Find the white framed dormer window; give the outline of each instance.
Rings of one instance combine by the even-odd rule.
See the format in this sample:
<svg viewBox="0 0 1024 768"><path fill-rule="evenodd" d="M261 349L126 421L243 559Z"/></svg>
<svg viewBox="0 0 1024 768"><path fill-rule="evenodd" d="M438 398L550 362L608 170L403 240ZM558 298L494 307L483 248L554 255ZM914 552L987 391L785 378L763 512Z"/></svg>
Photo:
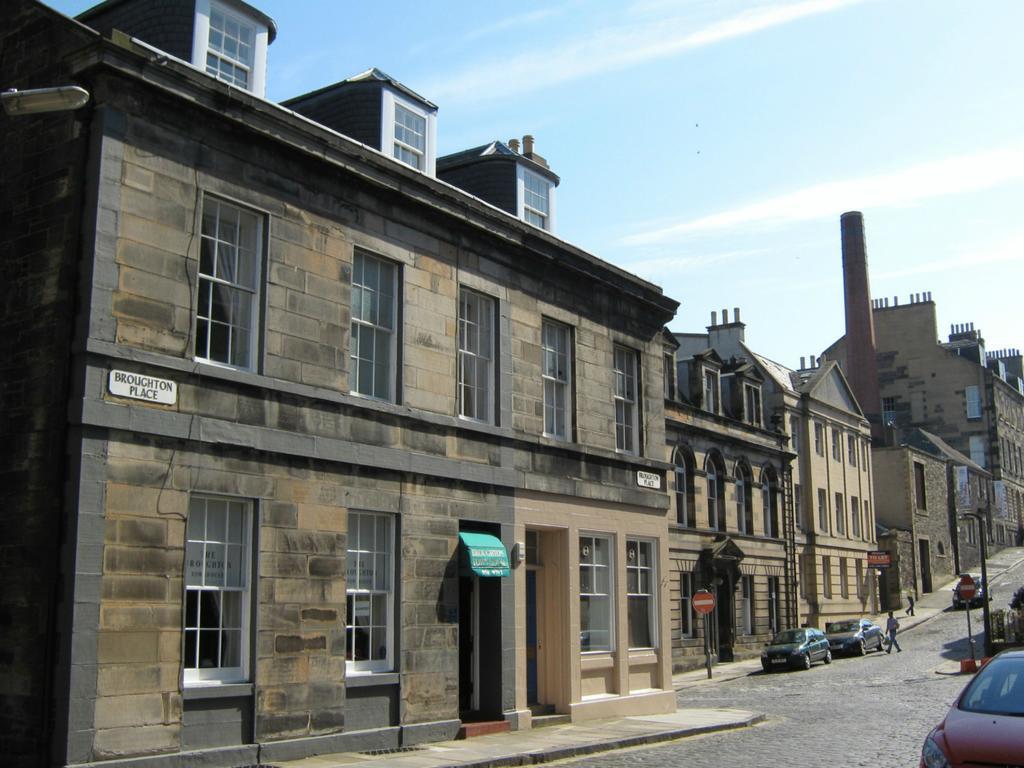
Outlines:
<svg viewBox="0 0 1024 768"><path fill-rule="evenodd" d="M346 668L348 672L365 673L388 671L393 668L394 603L393 575L394 531L394 519L391 515L365 512L350 512L348 516L346 579Z"/></svg>
<svg viewBox="0 0 1024 768"><path fill-rule="evenodd" d="M555 206L555 185L546 178L518 164L517 168L518 212L519 218L539 228L549 231L554 231Z"/></svg>
<svg viewBox="0 0 1024 768"><path fill-rule="evenodd" d="M248 681L249 659L249 640L251 535L252 505L249 501L211 497L194 497L190 499L186 533L186 546L183 677L185 685L197 685Z"/></svg>
<svg viewBox="0 0 1024 768"><path fill-rule="evenodd" d="M237 8L211 0L197 0L192 49L193 53L192 64L221 80L261 97L265 96L265 77L269 39L269 31L265 23L244 14Z"/></svg>
<svg viewBox="0 0 1024 768"><path fill-rule="evenodd" d="M614 394L616 441L616 450L623 453L638 454L638 428L637 353L633 350L619 346L614 346L614 373L615 385Z"/></svg>
<svg viewBox="0 0 1024 768"><path fill-rule="evenodd" d="M459 415L465 418L488 423L493 423L494 375L494 341L493 334L494 302L491 298L466 289L460 289L459 318L458 399Z"/></svg>
<svg viewBox="0 0 1024 768"><path fill-rule="evenodd" d="M350 357L350 389L351 393L395 403L397 360L397 340L398 266L390 262L357 250L354 256L352 275Z"/></svg>
<svg viewBox="0 0 1024 768"><path fill-rule="evenodd" d="M752 384L744 384L745 406L745 416L748 423L758 427L762 426L762 414L761 391L760 387Z"/></svg>
<svg viewBox="0 0 1024 768"><path fill-rule="evenodd" d="M383 152L404 164L430 176L434 176L436 169L436 111L403 97L391 89L385 88L382 94L382 126L381 147Z"/></svg>
<svg viewBox="0 0 1024 768"><path fill-rule="evenodd" d="M194 356L198 360L244 370L254 370L257 346L264 221L262 215L207 195L203 200L200 246L200 259L197 285L198 295L195 317Z"/></svg>
<svg viewBox="0 0 1024 768"><path fill-rule="evenodd" d="M719 373L713 369L703 368L703 406L704 410L717 414L719 411L720 389Z"/></svg>
<svg viewBox="0 0 1024 768"><path fill-rule="evenodd" d="M544 320L542 324L542 369L544 424L544 435L568 441L572 429L571 416L571 370L572 356L570 327L553 321Z"/></svg>

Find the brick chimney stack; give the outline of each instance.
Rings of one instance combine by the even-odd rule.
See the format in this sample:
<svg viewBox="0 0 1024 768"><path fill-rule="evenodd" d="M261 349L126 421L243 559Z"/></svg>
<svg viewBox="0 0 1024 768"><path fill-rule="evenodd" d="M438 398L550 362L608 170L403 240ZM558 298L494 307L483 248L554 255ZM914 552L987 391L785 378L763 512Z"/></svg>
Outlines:
<svg viewBox="0 0 1024 768"><path fill-rule="evenodd" d="M868 273L863 218L862 213L854 211L841 214L841 227L846 333L846 364L844 372L863 411L871 424L873 437L882 438L881 403L876 358L875 339Z"/></svg>

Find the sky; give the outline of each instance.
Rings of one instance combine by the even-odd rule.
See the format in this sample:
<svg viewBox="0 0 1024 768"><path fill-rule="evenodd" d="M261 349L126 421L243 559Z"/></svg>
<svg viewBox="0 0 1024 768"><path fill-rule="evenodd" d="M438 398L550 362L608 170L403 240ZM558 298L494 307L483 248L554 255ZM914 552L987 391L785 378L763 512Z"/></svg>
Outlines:
<svg viewBox="0 0 1024 768"><path fill-rule="evenodd" d="M844 332L839 215L852 209L863 211L872 295L907 302L911 294L932 292L942 341L953 324L974 323L990 350L1024 347L1024 331L1018 324L1024 269L1024 105L1022 96L1024 3L1014 0L556 0L500 4L464 1L250 0L277 23L278 37L269 50L267 99L281 101L377 67L438 105L439 155L528 134L558 176L556 235L659 286L681 304L671 330L702 333L715 310L740 308L748 344L756 351L794 369L802 356L817 355ZM95 4L94 0L54 0L48 4L72 16Z"/></svg>

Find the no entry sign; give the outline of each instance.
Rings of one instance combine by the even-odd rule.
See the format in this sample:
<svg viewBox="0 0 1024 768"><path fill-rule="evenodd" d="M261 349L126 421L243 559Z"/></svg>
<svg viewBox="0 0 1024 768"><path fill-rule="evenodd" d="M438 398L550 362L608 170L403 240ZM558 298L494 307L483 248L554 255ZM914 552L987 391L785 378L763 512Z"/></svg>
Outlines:
<svg viewBox="0 0 1024 768"><path fill-rule="evenodd" d="M700 590L693 595L692 602L692 606L695 611L700 614L707 614L714 610L715 604L715 598L713 594L706 590Z"/></svg>
<svg viewBox="0 0 1024 768"><path fill-rule="evenodd" d="M961 599L965 601L969 601L975 597L976 591L976 584L972 577L968 574L963 574L960 579L958 592Z"/></svg>

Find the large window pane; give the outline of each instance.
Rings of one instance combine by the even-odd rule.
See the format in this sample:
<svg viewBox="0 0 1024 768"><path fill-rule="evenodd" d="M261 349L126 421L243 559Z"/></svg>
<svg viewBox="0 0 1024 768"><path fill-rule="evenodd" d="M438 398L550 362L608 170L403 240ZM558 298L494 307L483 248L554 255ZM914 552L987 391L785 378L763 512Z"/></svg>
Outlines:
<svg viewBox="0 0 1024 768"><path fill-rule="evenodd" d="M542 375L544 386L544 431L546 435L563 439L568 439L571 427L569 405L570 377L570 332L567 326L549 321L544 321L542 328Z"/></svg>
<svg viewBox="0 0 1024 768"><path fill-rule="evenodd" d="M388 515L352 511L349 515L347 558L346 657L349 670L355 672L384 671L392 668L391 651L393 600L391 587L393 572L393 518Z"/></svg>
<svg viewBox="0 0 1024 768"><path fill-rule="evenodd" d="M628 611L629 648L654 648L655 626L654 608L655 600L653 588L656 582L654 569L653 554L653 542L629 539L626 544L627 599Z"/></svg>
<svg viewBox="0 0 1024 768"><path fill-rule="evenodd" d="M394 395L396 310L397 269L394 265L358 250L354 256L352 286L352 314L350 344L350 387L352 392L383 400L393 400Z"/></svg>
<svg viewBox="0 0 1024 768"><path fill-rule="evenodd" d="M491 422L493 409L492 401L493 361L491 353L493 346L491 339L492 332L493 300L488 297L463 289L460 294L459 317L459 353L458 382L459 412L461 416L480 421Z"/></svg>
<svg viewBox="0 0 1024 768"><path fill-rule="evenodd" d="M580 639L581 651L609 651L612 647L611 599L612 595L611 562L611 541L608 537L592 536L581 536L579 541L580 549Z"/></svg>

